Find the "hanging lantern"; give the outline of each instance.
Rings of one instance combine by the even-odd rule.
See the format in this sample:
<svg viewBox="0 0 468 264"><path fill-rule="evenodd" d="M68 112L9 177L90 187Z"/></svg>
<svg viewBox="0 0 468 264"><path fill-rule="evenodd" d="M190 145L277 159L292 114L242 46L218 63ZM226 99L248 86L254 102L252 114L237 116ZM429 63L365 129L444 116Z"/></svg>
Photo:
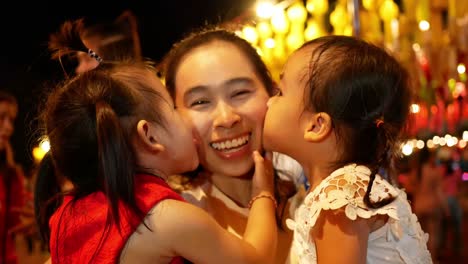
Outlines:
<svg viewBox="0 0 468 264"><path fill-rule="evenodd" d="M284 34L288 32L289 26L289 22L287 18L283 9L278 9L280 8L276 9L271 19L271 23L273 31L277 34Z"/></svg>
<svg viewBox="0 0 468 264"><path fill-rule="evenodd" d="M308 0L306 4L306 8L309 13L320 16L325 14L328 10L329 9L328 0Z"/></svg>
<svg viewBox="0 0 468 264"><path fill-rule="evenodd" d="M330 21L333 26L335 34L339 35L343 34L344 31L347 24L349 24L349 16L348 14L345 6L341 4L338 4L330 15Z"/></svg>
<svg viewBox="0 0 468 264"><path fill-rule="evenodd" d="M305 28L304 36L306 41L307 41L320 37L322 34L321 30L318 24L315 20L315 19L312 18L308 20L306 30Z"/></svg>
<svg viewBox="0 0 468 264"><path fill-rule="evenodd" d="M264 21L260 22L256 25L256 27L257 31L261 39L266 39L271 37L272 35L272 29L269 23Z"/></svg>
<svg viewBox="0 0 468 264"><path fill-rule="evenodd" d="M305 22L307 18L307 11L301 2L297 2L293 4L287 9L287 16L291 23L295 23L299 24L301 23L305 23Z"/></svg>
<svg viewBox="0 0 468 264"><path fill-rule="evenodd" d="M255 28L251 26L244 26L242 30L242 32L244 39L245 39L253 45L257 45L256 44L258 40L258 34Z"/></svg>
<svg viewBox="0 0 468 264"><path fill-rule="evenodd" d="M398 6L391 0L384 0L379 9L379 14L383 21L386 22L391 22L391 20L398 18L399 12Z"/></svg>

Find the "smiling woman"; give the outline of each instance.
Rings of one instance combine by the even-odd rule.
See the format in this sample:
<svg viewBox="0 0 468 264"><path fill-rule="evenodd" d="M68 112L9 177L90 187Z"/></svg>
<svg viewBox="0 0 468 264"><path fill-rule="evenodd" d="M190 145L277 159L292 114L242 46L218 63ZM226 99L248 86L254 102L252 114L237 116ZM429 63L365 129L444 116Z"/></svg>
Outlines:
<svg viewBox="0 0 468 264"><path fill-rule="evenodd" d="M222 227L239 237L244 231L249 213L248 203L251 198L251 189L254 164L251 154L255 149L263 152L262 142L263 126L268 100L275 86L265 65L256 51L249 43L229 31L214 28L195 33L176 44L167 57L165 71L166 84L180 113L191 123L199 138L198 150L201 166L191 177L173 176L173 185L180 189L185 199L209 212ZM276 195L279 202L277 217L279 224L288 215L289 198L297 192L293 181L286 181L276 178ZM284 230L278 230L278 247L275 263L286 263L291 240L291 233ZM298 179L302 169L295 161L285 156L279 156L273 160L277 172L286 166L290 167L287 173L293 180Z"/></svg>

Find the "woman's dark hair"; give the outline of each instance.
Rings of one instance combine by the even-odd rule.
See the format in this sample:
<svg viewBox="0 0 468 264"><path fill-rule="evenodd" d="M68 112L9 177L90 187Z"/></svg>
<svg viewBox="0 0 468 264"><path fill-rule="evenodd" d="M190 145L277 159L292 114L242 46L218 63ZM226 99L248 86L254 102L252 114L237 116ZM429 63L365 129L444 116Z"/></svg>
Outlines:
<svg viewBox="0 0 468 264"><path fill-rule="evenodd" d="M114 224L120 229L120 217L118 207L118 201L123 202L132 212L140 217L144 217L143 213L138 207L135 201L134 188L134 174L145 169L136 167L135 155L131 140L138 121L142 119L150 121L164 129L167 123L158 108L162 103L166 103L160 93L154 89L154 83L157 77L155 69L145 62L132 62L113 64L101 63L98 68L81 74L72 79L66 81L52 92L46 102L41 118L43 124L51 146L50 153L54 168L45 168L45 176L38 175L38 182L41 182L41 177L59 181L58 177L50 178L52 174L60 175L73 184L73 188L69 191L76 201L94 192L101 191L106 195L110 209L105 223ZM42 196L41 200L46 202L46 207L39 211L46 215L39 216L41 233L48 232L48 220L56 209L64 193L56 193L60 190L54 186L46 197ZM42 192L42 190L36 190L36 194Z"/></svg>
<svg viewBox="0 0 468 264"><path fill-rule="evenodd" d="M163 72L165 79L165 83L168 90L172 97L175 98L175 82L178 68L183 58L197 48L217 42L225 42L233 45L243 53L246 58L251 64L257 76L265 87L269 95L273 95L274 82L265 64L255 49L250 43L236 35L235 33L228 30L210 26L209 26L193 32L173 46L164 60L163 65Z"/></svg>
<svg viewBox="0 0 468 264"><path fill-rule="evenodd" d="M372 171L364 201L370 208L378 208L392 201L394 197L378 202L371 202L369 197L376 173L381 169L388 172L392 172L392 160L400 153L398 141L406 125L411 101L411 91L407 72L397 60L381 48L354 37L340 36L335 35L318 38L303 45L300 49L311 48L310 61L304 98L305 110L315 112L325 112L331 116L335 133L339 143L343 147L338 161L332 165L335 169L350 163L362 164L368 166Z"/></svg>
<svg viewBox="0 0 468 264"><path fill-rule="evenodd" d="M175 100L176 89L175 82L178 69L182 60L195 49L214 43L227 43L236 47L245 57L250 63L259 79L269 95L273 95L275 84L267 67L254 47L248 42L235 34L234 32L214 26L210 25L194 31L174 45L164 60L162 67L166 86L171 96ZM295 193L296 189L293 182L283 180L275 176L276 184L275 195L280 203L282 205ZM177 183L172 186L179 190L184 189L184 187L180 187L181 183L191 187L198 184L203 180L199 176L202 169L200 166L197 170L184 177L174 176ZM284 212L280 212L278 219L282 218ZM282 210L285 210L285 207L281 205Z"/></svg>

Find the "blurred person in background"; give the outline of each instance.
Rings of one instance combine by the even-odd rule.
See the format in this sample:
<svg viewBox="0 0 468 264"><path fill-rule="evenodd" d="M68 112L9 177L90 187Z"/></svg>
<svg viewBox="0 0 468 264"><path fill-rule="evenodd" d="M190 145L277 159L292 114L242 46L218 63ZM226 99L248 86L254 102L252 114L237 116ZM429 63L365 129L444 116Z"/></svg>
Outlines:
<svg viewBox="0 0 468 264"><path fill-rule="evenodd" d="M21 224L20 213L24 204L25 197L24 176L22 168L15 162L13 150L9 140L13 134L15 125L14 124L18 110L18 105L15 97L7 92L0 91L0 238L0 263L9 264L17 263L17 259L13 229L17 226Z"/></svg>

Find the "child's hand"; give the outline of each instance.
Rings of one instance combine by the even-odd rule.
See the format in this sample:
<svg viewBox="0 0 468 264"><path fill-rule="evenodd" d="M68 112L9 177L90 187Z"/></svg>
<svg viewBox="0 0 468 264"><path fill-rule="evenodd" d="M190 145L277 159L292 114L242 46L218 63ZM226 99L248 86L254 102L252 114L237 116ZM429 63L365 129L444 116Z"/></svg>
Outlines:
<svg viewBox="0 0 468 264"><path fill-rule="evenodd" d="M255 171L254 176L252 182L252 197L254 197L262 192L268 192L273 194L274 190L274 177L272 161L272 152L266 152L265 157L261 156L258 151L254 151L252 155L255 163Z"/></svg>

